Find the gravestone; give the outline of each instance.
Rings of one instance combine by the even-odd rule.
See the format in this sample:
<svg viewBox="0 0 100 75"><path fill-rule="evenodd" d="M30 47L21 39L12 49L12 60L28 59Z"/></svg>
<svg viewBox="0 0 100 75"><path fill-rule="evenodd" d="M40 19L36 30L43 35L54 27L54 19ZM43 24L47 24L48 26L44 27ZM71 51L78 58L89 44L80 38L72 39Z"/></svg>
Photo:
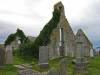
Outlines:
<svg viewBox="0 0 100 75"><path fill-rule="evenodd" d="M6 48L6 54L5 52L6 56L6 64L12 64L13 62L13 56L12 47L9 45L7 45Z"/></svg>
<svg viewBox="0 0 100 75"><path fill-rule="evenodd" d="M45 68L49 67L48 66L48 55L49 57L48 52L48 46L40 46L39 49L39 66Z"/></svg>
<svg viewBox="0 0 100 75"><path fill-rule="evenodd" d="M61 58L59 70L59 75L67 75L67 61L66 63L67 59L63 58L62 60Z"/></svg>
<svg viewBox="0 0 100 75"><path fill-rule="evenodd" d="M0 66L3 66L5 58L3 57L5 56L4 49L2 48L0 48Z"/></svg>
<svg viewBox="0 0 100 75"><path fill-rule="evenodd" d="M58 71L53 68L49 70L47 75L59 75L59 72L56 72Z"/></svg>

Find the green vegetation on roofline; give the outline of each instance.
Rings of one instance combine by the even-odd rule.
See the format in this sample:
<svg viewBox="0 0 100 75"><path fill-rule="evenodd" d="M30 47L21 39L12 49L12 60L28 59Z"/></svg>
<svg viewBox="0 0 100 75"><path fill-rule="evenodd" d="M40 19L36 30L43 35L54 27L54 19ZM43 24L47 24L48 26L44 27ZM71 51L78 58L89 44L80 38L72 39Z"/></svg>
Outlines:
<svg viewBox="0 0 100 75"><path fill-rule="evenodd" d="M19 37L22 44L26 39L26 37L22 30L18 29L17 29L16 33L9 35L5 42L5 45L8 45L12 43L16 38L17 37Z"/></svg>
<svg viewBox="0 0 100 75"><path fill-rule="evenodd" d="M60 10L59 12L56 8L53 13L53 15L51 19L44 27L37 38L36 38L34 42L29 42L25 43L20 46L19 50L18 51L20 52L18 52L20 56L24 57L22 58L30 57L38 59L39 53L39 46L46 46L49 42L50 44L50 36L52 32L57 26L59 22L60 18Z"/></svg>
<svg viewBox="0 0 100 75"><path fill-rule="evenodd" d="M59 12L56 8L53 13L53 17L52 18L44 27L37 38L36 37L35 43L39 44L40 46L47 45L50 41L50 36L52 32L57 26L59 22L60 18L60 10Z"/></svg>

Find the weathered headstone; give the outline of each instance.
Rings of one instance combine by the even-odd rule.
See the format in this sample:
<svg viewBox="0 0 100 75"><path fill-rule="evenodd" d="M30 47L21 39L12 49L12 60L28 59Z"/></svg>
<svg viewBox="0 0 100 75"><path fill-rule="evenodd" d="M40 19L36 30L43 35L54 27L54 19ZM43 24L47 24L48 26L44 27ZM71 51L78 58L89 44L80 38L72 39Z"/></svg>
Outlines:
<svg viewBox="0 0 100 75"><path fill-rule="evenodd" d="M67 75L67 61L66 63L67 59L63 58L62 60L61 58L59 70L59 75Z"/></svg>
<svg viewBox="0 0 100 75"><path fill-rule="evenodd" d="M3 57L5 56L4 49L2 48L0 48L0 66L3 66L5 58Z"/></svg>
<svg viewBox="0 0 100 75"><path fill-rule="evenodd" d="M58 73L57 70L56 70L53 68L48 71L48 75L59 75L59 71Z"/></svg>
<svg viewBox="0 0 100 75"><path fill-rule="evenodd" d="M6 64L12 64L13 62L13 56L12 47L9 45L7 45L6 48Z"/></svg>
<svg viewBox="0 0 100 75"><path fill-rule="evenodd" d="M44 67L44 68L48 67L48 55L49 57L48 52L48 46L40 46L39 49L39 65L40 67Z"/></svg>

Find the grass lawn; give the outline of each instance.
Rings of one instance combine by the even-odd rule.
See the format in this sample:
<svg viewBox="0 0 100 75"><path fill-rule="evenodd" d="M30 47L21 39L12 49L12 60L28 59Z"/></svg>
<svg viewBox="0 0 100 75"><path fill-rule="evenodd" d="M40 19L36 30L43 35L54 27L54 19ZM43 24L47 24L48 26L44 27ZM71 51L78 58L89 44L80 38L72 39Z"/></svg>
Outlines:
<svg viewBox="0 0 100 75"><path fill-rule="evenodd" d="M73 58L63 57L66 58L66 67L68 71L68 75L72 75L73 74L73 70L74 66L72 63ZM56 69L58 68L59 70L60 62L62 58L58 58L56 59L50 60L50 62L49 62L51 69L52 67Z"/></svg>
<svg viewBox="0 0 100 75"><path fill-rule="evenodd" d="M0 67L0 75L19 75L17 71L17 67L16 69L13 65L6 65L2 67Z"/></svg>
<svg viewBox="0 0 100 75"><path fill-rule="evenodd" d="M36 64L37 62L37 60L35 59L27 59L27 60L20 58L16 56L14 56L13 60L13 64L17 64L15 65L22 64Z"/></svg>
<svg viewBox="0 0 100 75"><path fill-rule="evenodd" d="M16 69L13 65L16 64L32 64L33 66L33 70L36 70L42 72L47 71L51 68L55 68L55 69L59 68L59 66L61 58L57 58L49 61L49 68L45 69L41 68L36 64L38 64L37 60L34 59L30 60L24 60L15 56L14 57L14 64L12 65L4 65L6 66L0 67L0 75L18 75L17 68ZM100 75L100 57L93 57L95 58L91 58L90 57L89 62L87 69L88 68L89 75ZM67 59L66 64L67 69L68 71L68 75L73 75L74 65L72 63L72 59L74 58L70 58L64 57Z"/></svg>
<svg viewBox="0 0 100 75"><path fill-rule="evenodd" d="M89 61L87 68L87 69L89 73L89 75L100 75L100 57L93 57L95 58L90 58ZM51 68L55 68L55 69L59 68L59 66L61 58L57 58L57 59L50 60L49 63L49 68L45 69L43 69L36 65L33 65L33 69L41 72L46 71L47 71ZM74 58L67 58L66 56L67 60L66 62L68 73L68 75L73 75L74 67L73 63L72 65L72 59Z"/></svg>
<svg viewBox="0 0 100 75"><path fill-rule="evenodd" d="M11 64L7 65L5 65L2 67L0 67L0 75L19 75L17 71L17 68L13 66L15 65L22 64L35 64L37 61L33 59L34 60L24 60L16 56L14 56L13 60L14 58L12 66Z"/></svg>
<svg viewBox="0 0 100 75"><path fill-rule="evenodd" d="M40 72L44 72L50 70L50 68L59 69L60 63L60 62L62 58L55 58L57 59L50 60L49 63L49 68L43 69L45 68L41 68L37 65L33 65L33 70L36 70ZM72 75L73 71L73 67L74 67L72 63L72 59L74 58L70 58L64 57L65 58L69 61L66 61L66 66L68 71L68 75Z"/></svg>
<svg viewBox="0 0 100 75"><path fill-rule="evenodd" d="M90 75L100 75L100 56L96 57L90 59L88 68Z"/></svg>

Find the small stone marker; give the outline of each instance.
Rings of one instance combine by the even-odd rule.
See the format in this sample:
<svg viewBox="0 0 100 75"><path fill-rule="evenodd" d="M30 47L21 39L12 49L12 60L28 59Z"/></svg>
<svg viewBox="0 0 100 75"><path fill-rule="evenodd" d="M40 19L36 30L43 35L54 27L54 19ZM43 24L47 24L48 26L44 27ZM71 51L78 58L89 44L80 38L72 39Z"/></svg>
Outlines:
<svg viewBox="0 0 100 75"><path fill-rule="evenodd" d="M48 46L40 46L39 49L39 66L45 68L49 67L48 66L48 57L49 59L48 50Z"/></svg>
<svg viewBox="0 0 100 75"><path fill-rule="evenodd" d="M4 49L2 48L0 48L0 66L3 66L5 58L4 60L5 53L4 55Z"/></svg>
<svg viewBox="0 0 100 75"><path fill-rule="evenodd" d="M59 75L67 75L67 65L66 60L68 59L63 58L63 60L62 58L60 62Z"/></svg>

